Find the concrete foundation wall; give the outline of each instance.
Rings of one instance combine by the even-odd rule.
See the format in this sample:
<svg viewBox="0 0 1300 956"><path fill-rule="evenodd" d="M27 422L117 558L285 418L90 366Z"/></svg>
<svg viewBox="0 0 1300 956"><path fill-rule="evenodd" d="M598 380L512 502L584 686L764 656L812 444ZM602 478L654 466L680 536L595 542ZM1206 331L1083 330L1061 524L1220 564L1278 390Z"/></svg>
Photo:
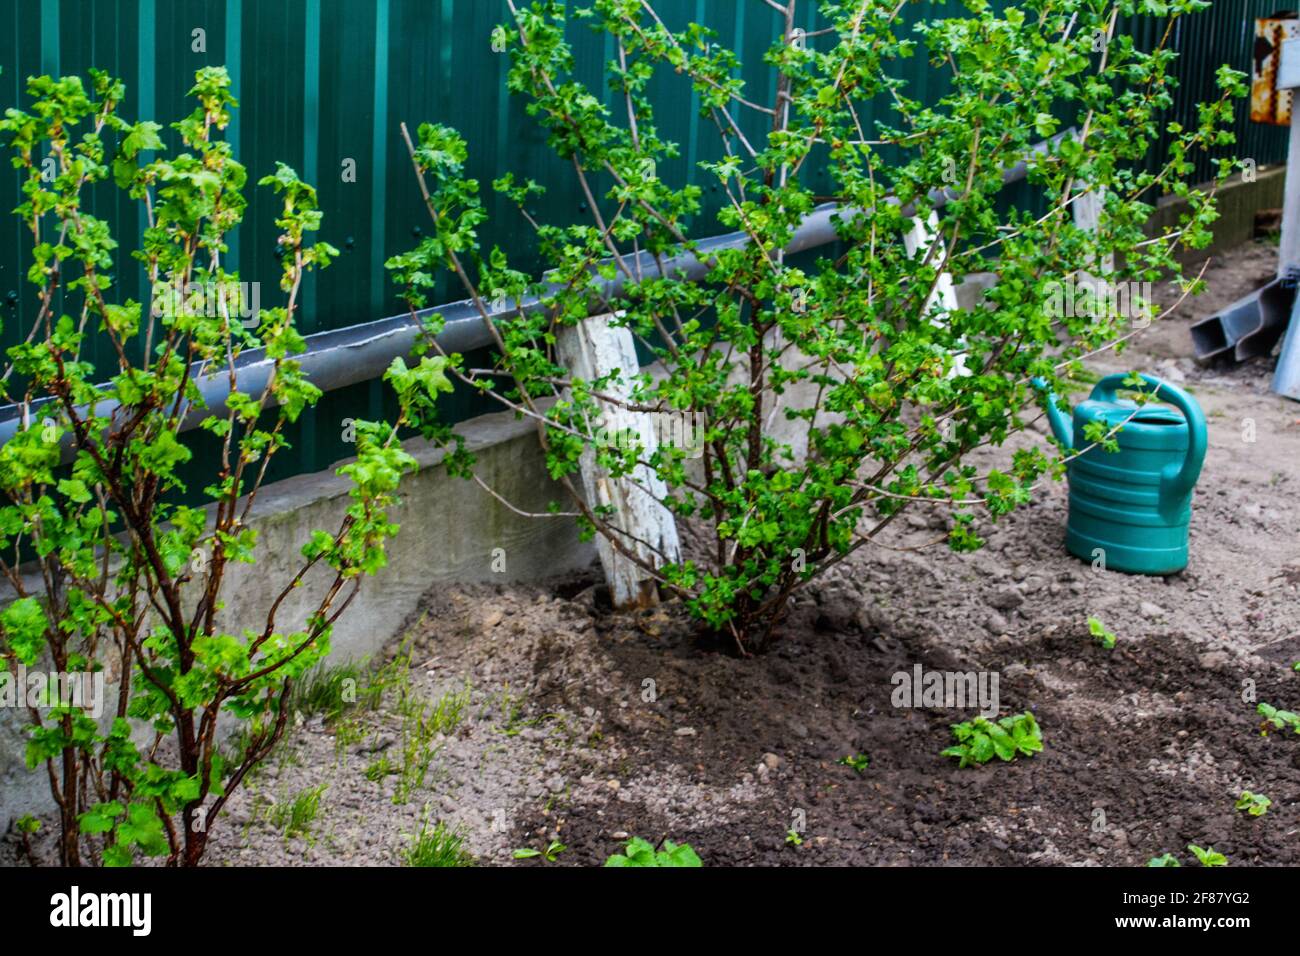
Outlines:
<svg viewBox="0 0 1300 956"><path fill-rule="evenodd" d="M1280 165L1259 168L1256 172L1254 181L1246 182L1239 173L1233 176L1220 188L1216 196L1219 218L1211 227L1214 234L1213 242L1205 249L1186 252L1180 256L1185 261L1200 261L1208 255L1243 244L1254 238L1256 213L1261 210L1282 208L1286 167ZM1177 196L1166 196L1159 201L1156 210L1148 222L1148 230L1153 233L1165 227L1176 227L1180 218L1186 211L1186 201Z"/></svg>

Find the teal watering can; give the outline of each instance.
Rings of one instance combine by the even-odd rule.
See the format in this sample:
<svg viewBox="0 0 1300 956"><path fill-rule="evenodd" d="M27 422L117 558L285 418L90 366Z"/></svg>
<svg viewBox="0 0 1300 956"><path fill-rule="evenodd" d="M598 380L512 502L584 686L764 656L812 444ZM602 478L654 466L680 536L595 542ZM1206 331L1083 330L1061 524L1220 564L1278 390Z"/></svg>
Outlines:
<svg viewBox="0 0 1300 956"><path fill-rule="evenodd" d="M1094 563L1100 558L1106 568L1135 574L1166 575L1182 570L1188 564L1188 529L1193 488L1200 474L1207 448L1207 424L1200 406L1182 389L1145 374L1140 376L1153 390L1153 399L1175 406L1178 411L1152 402L1142 406L1115 397L1128 375L1114 374L1099 380L1090 397L1074 408L1073 425L1057 407L1055 396L1048 395L1046 410L1054 434L1069 454L1079 454L1068 464L1069 508L1066 547L1071 554ZM1083 438L1086 425L1100 420L1108 431L1123 423L1122 428L1114 437L1120 447L1117 453L1093 446ZM1035 387L1046 389L1041 379L1034 379Z"/></svg>

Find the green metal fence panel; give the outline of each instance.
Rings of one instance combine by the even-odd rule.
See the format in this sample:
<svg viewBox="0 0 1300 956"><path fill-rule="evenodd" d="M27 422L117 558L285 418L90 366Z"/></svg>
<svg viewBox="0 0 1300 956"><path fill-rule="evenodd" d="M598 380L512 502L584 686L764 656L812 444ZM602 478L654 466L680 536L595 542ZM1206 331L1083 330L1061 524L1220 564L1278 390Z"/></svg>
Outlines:
<svg viewBox="0 0 1300 956"><path fill-rule="evenodd" d="M405 311L382 262L413 243L427 223L398 127L433 120L458 128L470 143L470 172L485 186L507 169L530 176L548 187L535 212L543 221L576 221L586 214L570 167L551 156L544 133L505 88L507 57L491 49L491 29L509 15L504 0L0 0L0 107L24 103L27 76L105 69L128 83L124 116L171 123L186 113L195 69L225 64L241 104L228 134L253 183L283 160L316 185L325 218L321 235L342 251L337 263L303 287L302 327L309 332L349 326ZM1190 123L1197 101L1215 96L1214 73L1221 62L1249 71L1254 17L1271 14L1276 0L1218 0L1170 39L1182 55L1177 68L1182 88L1175 118ZM780 16L762 0L658 0L656 7L671 27L702 21L738 53L752 97L770 100L776 81L762 57L780 30ZM697 162L721 157L719 140L698 118L698 101L680 77L663 75L651 89L661 135L680 144L681 156L659 170L666 179L703 184L705 207L693 229L700 236L722 231L712 216L723 199L698 170ZM395 411L379 382L330 392L289 436L295 452L280 457L272 477L321 469L350 453L343 439L344 419L375 417ZM278 203L252 185L245 221L233 238L226 265L262 285L264 305L279 294L274 222ZM0 228L0 313L5 347L27 335L35 293L23 279L31 239L16 218L7 216ZM93 198L93 212L109 221L120 244L116 279L119 296L148 301L143 272L130 256L143 226L143 214L118 191L107 187ZM611 42L576 20L570 27L580 78L602 94L618 116L605 76L616 52ZM1238 112L1236 154L1263 164L1284 160L1286 131L1249 123L1244 102ZM485 198L492 220L481 233L527 264L528 237L508 205L489 190ZM947 90L947 75L919 60L898 66L914 97L932 102ZM960 12L959 3L911 3L903 10L903 30L941 10ZM17 205L19 175L4 162L0 167L0 210ZM1160 38L1155 21L1134 19L1119 27L1148 47ZM479 400L456 396L447 405L452 418L486 410ZM747 109L741 119L748 137L763 137L766 118ZM820 26L814 3L806 2L799 23L810 33ZM450 277L443 277L433 302L462 297ZM891 121L887 102L865 110L864 122ZM196 435L196 470L208 459L204 436ZM90 345L93 361L110 362L103 343ZM823 171L813 168L808 183L830 185ZM163 139L170 151L180 147L170 128ZM1212 174L1209 156L1199 160L1202 178ZM1029 202L1028 186L1015 196ZM567 0L571 11L585 0Z"/></svg>

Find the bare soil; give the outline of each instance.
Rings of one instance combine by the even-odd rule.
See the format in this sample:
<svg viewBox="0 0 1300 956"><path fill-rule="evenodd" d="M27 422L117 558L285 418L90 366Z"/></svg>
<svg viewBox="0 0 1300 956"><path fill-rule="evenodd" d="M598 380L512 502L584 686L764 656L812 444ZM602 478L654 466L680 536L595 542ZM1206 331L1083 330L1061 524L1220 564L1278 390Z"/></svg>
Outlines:
<svg viewBox="0 0 1300 956"><path fill-rule="evenodd" d="M423 819L459 828L480 864L599 865L630 835L689 842L708 865L1139 865L1167 851L1194 865L1187 843L1214 848L1236 865L1300 864L1300 736L1260 733L1257 700L1300 711L1300 516L1300 407L1268 392L1273 358L1218 370L1194 367L1187 326L1271 277L1276 252L1256 243L1222 257L1206 274L1210 290L1140 336L1131 350L1091 366L1099 373L1136 368L1182 383L1202 402L1211 423L1209 456L1194 502L1190 567L1178 575L1155 579L1097 570L1064 552L1066 487L1053 483L1029 506L982 530L989 545L971 556L925 545L942 535L943 515L912 513L885 546L864 550L800 597L774 651L744 660L706 642L678 606L622 616L595 606L596 574L537 586L465 587L432 591L405 636L415 698L431 702L469 686L463 721L433 740L428 772L408 796L382 765L404 766L409 732L391 693L378 710L357 709L342 723L307 717L218 827L209 862L215 865L285 863L398 864ZM1046 746L1038 756L963 770L940 752L951 743L948 724L974 716L976 709L894 707L892 675L924 670L996 672L1002 713L1034 712ZM269 808L322 785L321 808L305 835L287 836ZM1243 789L1267 795L1273 804L1260 818L1233 809ZM1087 633L1091 614L1119 636L1114 650L1103 649ZM555 840L566 846L553 860L513 858L518 848L544 849ZM837 761L856 753L870 758L862 773ZM986 464L1010 452L993 448Z"/></svg>

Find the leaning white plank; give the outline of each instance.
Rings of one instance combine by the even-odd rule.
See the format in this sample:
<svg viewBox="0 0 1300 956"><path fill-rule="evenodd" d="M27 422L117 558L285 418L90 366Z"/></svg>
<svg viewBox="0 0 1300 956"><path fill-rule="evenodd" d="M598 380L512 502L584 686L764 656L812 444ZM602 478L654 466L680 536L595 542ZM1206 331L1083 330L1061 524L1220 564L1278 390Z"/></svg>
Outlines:
<svg viewBox="0 0 1300 956"><path fill-rule="evenodd" d="M606 521L620 533L621 545L655 567L679 561L679 542L673 514L660 503L667 489L648 465L639 464L629 478L614 479L597 464L595 447L589 444L580 458L583 491L590 508L613 506L617 511ZM573 326L565 326L557 333L557 357L573 379L588 381L619 373L599 391L614 399L625 401L629 394L629 378L639 370L633 337L628 329L613 326L608 315L591 317ZM645 607L659 603L656 582L646 571L617 551L603 536L597 536L598 553L616 608ZM623 404L597 400L603 409L600 422L591 424L593 433L599 426L605 435L636 434L646 459L659 447L655 414L631 411Z"/></svg>
<svg viewBox="0 0 1300 956"><path fill-rule="evenodd" d="M1074 199L1072 205L1075 224L1079 229L1091 232L1095 232L1099 226L1101 213L1104 203L1104 193L1099 190L1094 189L1085 192ZM1102 269L1104 273L1114 272L1114 255L1108 255L1102 258Z"/></svg>
<svg viewBox="0 0 1300 956"><path fill-rule="evenodd" d="M904 236L904 245L909 257L924 256L936 245L933 261L942 263L945 253L942 240L938 235L939 223L937 213L932 210L927 219L916 218L912 219L912 227ZM955 312L960 308L954 282L950 274L943 272L939 276L934 288L922 311L924 315L937 303L944 314ZM966 376L972 374L966 366L966 355L958 352L954 357L954 364L949 376ZM938 326L942 324L939 320L932 320L932 324Z"/></svg>

